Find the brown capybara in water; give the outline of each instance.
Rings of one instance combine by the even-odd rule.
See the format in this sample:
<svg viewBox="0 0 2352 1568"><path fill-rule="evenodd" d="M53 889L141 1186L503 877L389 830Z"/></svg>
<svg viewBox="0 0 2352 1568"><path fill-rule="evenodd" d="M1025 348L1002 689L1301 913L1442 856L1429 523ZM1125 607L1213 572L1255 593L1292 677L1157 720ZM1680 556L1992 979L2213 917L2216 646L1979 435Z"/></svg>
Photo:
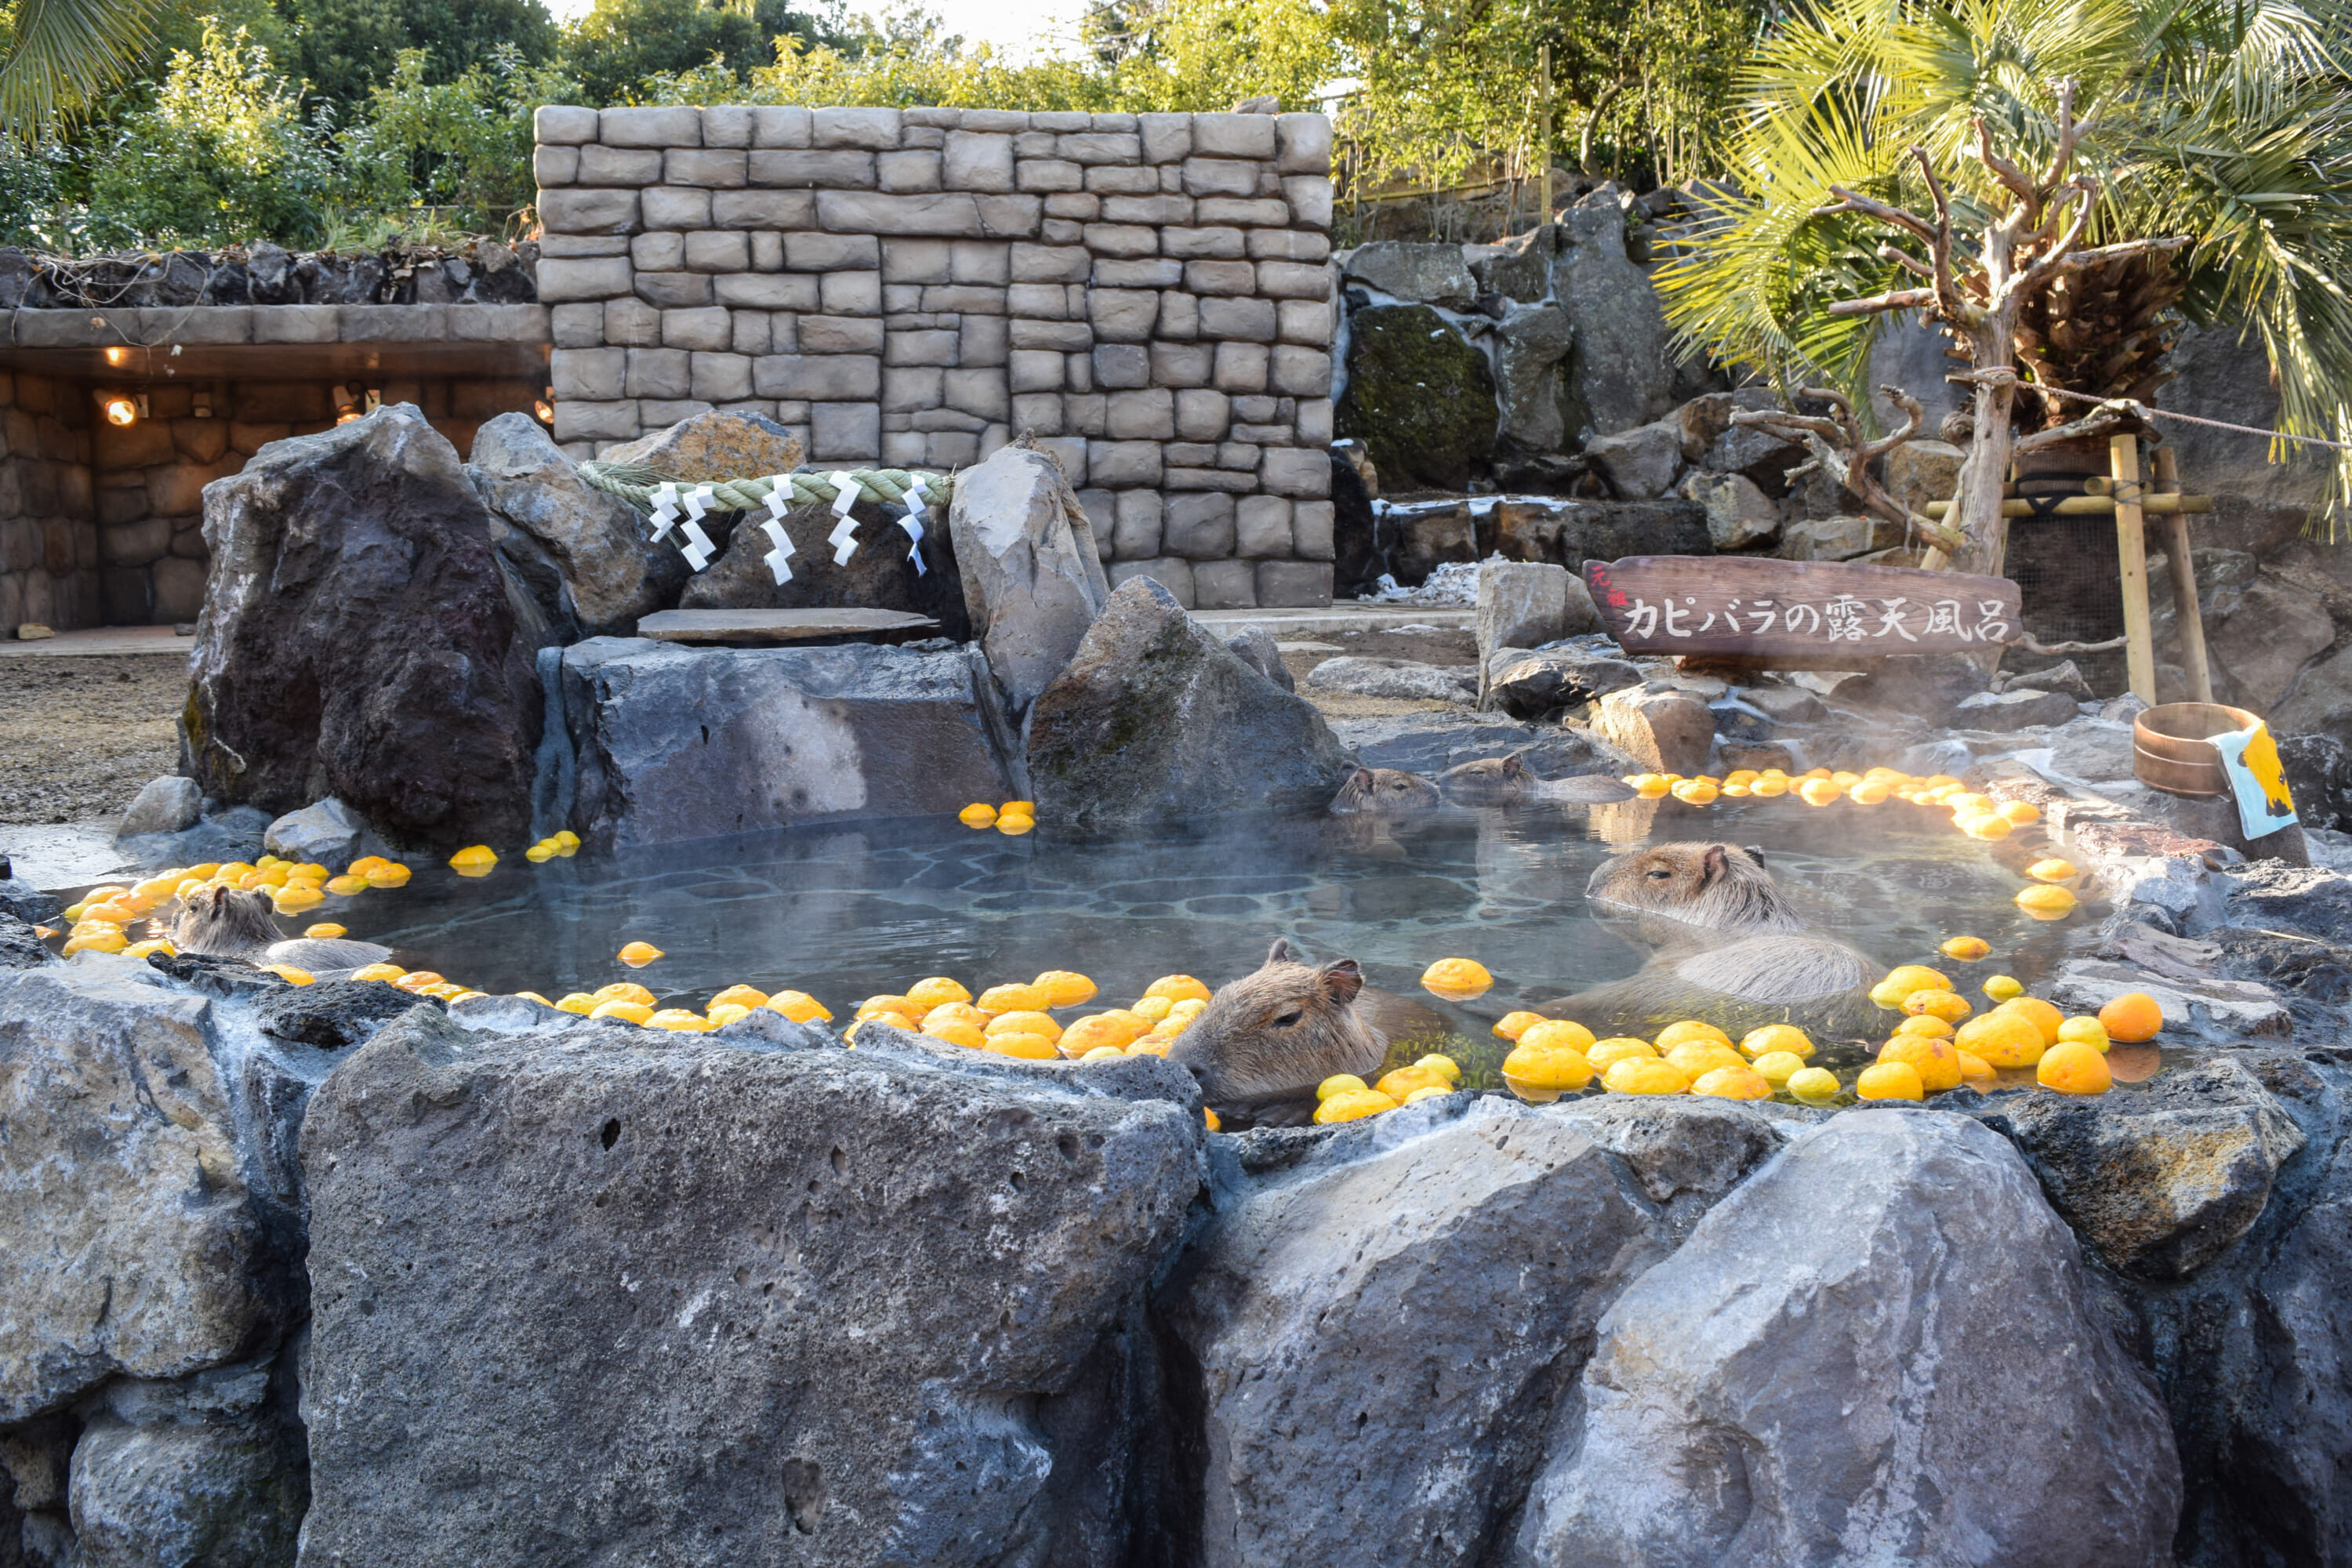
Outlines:
<svg viewBox="0 0 2352 1568"><path fill-rule="evenodd" d="M1598 915L1630 919L1658 952L1636 973L1539 1007L1549 1016L1573 1019L1600 1036L1628 1035L1647 1038L1673 1022L1692 1017L1715 1024L1735 1038L1767 1023L1792 1023L1824 1039L1862 1038L1874 1032L1881 1021L1865 990L1875 970L1864 954L1811 928L1769 876L1759 851L1729 845L1675 842L1615 856L1597 868L1588 882L1588 897Z"/></svg>
<svg viewBox="0 0 2352 1568"><path fill-rule="evenodd" d="M260 891L213 887L184 902L173 929L171 942L179 953L234 958L255 963L277 963L300 969L320 978L335 977L388 958L392 950L374 943L344 939L285 939L277 925L270 898Z"/></svg>
<svg viewBox="0 0 2352 1568"><path fill-rule="evenodd" d="M1557 780L1540 780L1517 752L1507 756L1462 763L1443 773L1436 783L1447 800L1459 805L1477 806L1504 805L1537 801L1577 805L1602 804L1632 798L1638 793L1617 778L1605 774L1577 775Z"/></svg>
<svg viewBox="0 0 2352 1568"><path fill-rule="evenodd" d="M1189 1069L1201 1085L1204 1100L1228 1129L1305 1124L1313 1119L1316 1088L1328 1077L1350 1072L1370 1080L1378 1074L1391 1037L1446 1027L1444 1018L1409 1000L1365 987L1360 966L1351 958L1309 966L1285 939L1276 940L1262 968L1217 990L1209 1005L1178 1037L1167 1059Z"/></svg>
<svg viewBox="0 0 2352 1568"><path fill-rule="evenodd" d="M1335 815L1413 811L1431 808L1443 803L1438 787L1419 774L1401 770L1359 767L1352 771L1328 808Z"/></svg>

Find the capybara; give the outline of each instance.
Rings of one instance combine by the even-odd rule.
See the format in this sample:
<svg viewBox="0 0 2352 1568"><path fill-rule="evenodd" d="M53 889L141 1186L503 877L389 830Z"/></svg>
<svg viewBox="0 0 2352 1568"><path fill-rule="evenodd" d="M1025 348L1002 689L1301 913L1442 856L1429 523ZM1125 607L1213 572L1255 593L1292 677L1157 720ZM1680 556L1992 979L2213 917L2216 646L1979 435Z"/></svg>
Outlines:
<svg viewBox="0 0 2352 1568"><path fill-rule="evenodd" d="M272 902L266 893L215 887L184 900L170 938L177 952L240 959L252 963L275 963L299 968L320 978L337 978L390 957L391 950L378 944L349 939L286 939L277 925Z"/></svg>
<svg viewBox="0 0 2352 1568"><path fill-rule="evenodd" d="M1465 763L1445 771L1436 782L1447 800L1460 805L1478 806L1515 805L1528 802L1552 802L1572 805L1601 804L1632 798L1638 793L1614 776L1596 773L1550 780L1540 779L1517 752L1503 757Z"/></svg>
<svg viewBox="0 0 2352 1568"><path fill-rule="evenodd" d="M1791 1023L1826 1039L1858 1039L1874 1032L1881 1021L1865 990L1875 969L1863 953L1811 928L1771 878L1759 851L1721 843L1673 842L1616 856L1598 867L1588 882L1588 897L1597 915L1628 918L1657 952L1637 973L1538 1007L1549 1016L1574 1019L1598 1035L1651 1037L1666 1025L1689 1017L1713 1023L1735 1037L1768 1023Z"/></svg>
<svg viewBox="0 0 2352 1568"><path fill-rule="evenodd" d="M1349 774L1330 804L1329 810L1334 815L1414 811L1437 806L1443 800L1437 786L1420 775L1401 770L1358 767Z"/></svg>

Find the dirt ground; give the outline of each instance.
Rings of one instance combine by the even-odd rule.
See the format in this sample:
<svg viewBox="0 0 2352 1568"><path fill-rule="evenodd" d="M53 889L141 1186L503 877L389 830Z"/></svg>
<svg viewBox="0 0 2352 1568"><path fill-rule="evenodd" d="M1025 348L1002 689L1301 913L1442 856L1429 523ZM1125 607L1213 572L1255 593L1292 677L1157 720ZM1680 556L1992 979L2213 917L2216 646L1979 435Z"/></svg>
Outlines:
<svg viewBox="0 0 2352 1568"><path fill-rule="evenodd" d="M185 654L162 656L12 658L0 659L0 823L46 825L119 816L142 784L177 769L177 719L185 700L188 678Z"/></svg>

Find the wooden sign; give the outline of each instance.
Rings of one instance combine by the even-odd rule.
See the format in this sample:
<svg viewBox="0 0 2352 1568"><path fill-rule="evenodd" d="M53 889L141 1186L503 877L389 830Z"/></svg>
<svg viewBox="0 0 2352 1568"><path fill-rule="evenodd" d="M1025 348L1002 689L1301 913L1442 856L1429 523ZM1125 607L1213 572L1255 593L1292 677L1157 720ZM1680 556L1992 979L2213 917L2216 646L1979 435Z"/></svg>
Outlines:
<svg viewBox="0 0 2352 1568"><path fill-rule="evenodd" d="M1593 601L1612 637L1628 652L1842 668L1895 654L1985 651L2021 636L2019 586L2009 579L1878 564L1787 561L1748 556L1634 556L1609 563L1588 561L1582 570Z"/></svg>

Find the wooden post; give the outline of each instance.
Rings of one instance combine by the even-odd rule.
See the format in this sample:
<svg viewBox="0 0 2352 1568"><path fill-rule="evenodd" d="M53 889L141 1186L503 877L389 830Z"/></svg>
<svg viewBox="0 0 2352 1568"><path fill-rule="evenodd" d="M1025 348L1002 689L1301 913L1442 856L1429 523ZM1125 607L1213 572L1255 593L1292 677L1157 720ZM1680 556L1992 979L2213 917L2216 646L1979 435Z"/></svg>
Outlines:
<svg viewBox="0 0 2352 1568"><path fill-rule="evenodd" d="M1539 182L1540 204L1538 226L1554 220L1551 153L1553 128L1550 45L1546 43L1540 47L1538 62L1540 120L1538 156L1540 163Z"/></svg>
<svg viewBox="0 0 2352 1568"><path fill-rule="evenodd" d="M2116 515L2126 632L2129 686L2132 692L2152 706L2158 701L2147 584L2143 510L2139 503L2139 469L2137 437L2124 434L2110 438L2111 474L2116 485Z"/></svg>
<svg viewBox="0 0 2352 1568"><path fill-rule="evenodd" d="M2163 520L2167 542L2167 552L2183 655L2193 700L2210 705L2214 700L2193 563L2188 516L2175 512ZM2168 444L2156 447L2151 455L2155 485L2162 493L2179 494L2176 450Z"/></svg>

